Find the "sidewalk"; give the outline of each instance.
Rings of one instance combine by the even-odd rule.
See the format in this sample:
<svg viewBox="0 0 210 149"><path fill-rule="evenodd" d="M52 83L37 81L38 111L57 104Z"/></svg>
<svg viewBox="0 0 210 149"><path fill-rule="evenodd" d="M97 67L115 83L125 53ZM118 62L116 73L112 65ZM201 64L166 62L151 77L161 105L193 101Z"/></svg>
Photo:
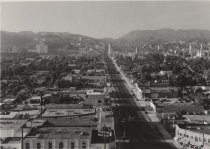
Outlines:
<svg viewBox="0 0 210 149"><path fill-rule="evenodd" d="M164 142L168 142L172 143L175 147L179 148L179 147L178 143L173 140L173 139L161 123L157 115L155 114L145 114L145 112L141 111L141 113L144 117L146 121L150 122L154 122L155 124L156 125L151 125L152 129L158 133L159 134L160 134ZM131 94L135 93L134 94L138 100L139 101L135 100L134 101L138 107L144 107L148 105L146 101L142 100L142 97L139 93L136 88L132 83L125 75L116 63L113 57L111 57L112 60L114 64L117 69L118 73L119 71L121 76L125 81L125 84ZM132 89L133 93L131 91Z"/></svg>

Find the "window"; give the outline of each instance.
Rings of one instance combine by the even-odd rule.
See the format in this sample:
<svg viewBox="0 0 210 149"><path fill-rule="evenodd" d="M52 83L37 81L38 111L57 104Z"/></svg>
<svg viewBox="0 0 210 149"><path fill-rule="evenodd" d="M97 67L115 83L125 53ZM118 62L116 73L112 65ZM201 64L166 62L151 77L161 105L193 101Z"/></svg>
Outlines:
<svg viewBox="0 0 210 149"><path fill-rule="evenodd" d="M52 149L52 143L50 141L48 144L48 149Z"/></svg>
<svg viewBox="0 0 210 149"><path fill-rule="evenodd" d="M71 142L71 149L74 149L75 147L75 146L74 142Z"/></svg>
<svg viewBox="0 0 210 149"><path fill-rule="evenodd" d="M41 149L41 143L37 143L37 149Z"/></svg>
<svg viewBox="0 0 210 149"><path fill-rule="evenodd" d="M204 138L204 142L207 142L207 140L208 139Z"/></svg>
<svg viewBox="0 0 210 149"><path fill-rule="evenodd" d="M198 141L198 137L195 137L195 141Z"/></svg>
<svg viewBox="0 0 210 149"><path fill-rule="evenodd" d="M30 145L27 141L26 145L26 149L30 149Z"/></svg>
<svg viewBox="0 0 210 149"><path fill-rule="evenodd" d="M186 138L188 138L188 135L186 135Z"/></svg>
<svg viewBox="0 0 210 149"><path fill-rule="evenodd" d="M208 139L208 143L210 143L210 139Z"/></svg>
<svg viewBox="0 0 210 149"><path fill-rule="evenodd" d="M59 149L63 149L63 143L61 141L59 144Z"/></svg>
<svg viewBox="0 0 210 149"><path fill-rule="evenodd" d="M98 100L98 104L102 103L102 100Z"/></svg>
<svg viewBox="0 0 210 149"><path fill-rule="evenodd" d="M86 142L82 142L82 149L86 149Z"/></svg>

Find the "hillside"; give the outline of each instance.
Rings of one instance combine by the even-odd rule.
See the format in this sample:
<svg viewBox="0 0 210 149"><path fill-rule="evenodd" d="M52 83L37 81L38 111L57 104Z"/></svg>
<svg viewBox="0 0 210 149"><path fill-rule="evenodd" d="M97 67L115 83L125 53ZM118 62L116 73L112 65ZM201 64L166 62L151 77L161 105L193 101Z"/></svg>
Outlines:
<svg viewBox="0 0 210 149"><path fill-rule="evenodd" d="M65 48L69 49L69 50L78 48L79 47L90 47L100 43L102 41L101 40L86 36L82 35L68 33L62 32L40 32L36 33L28 31L18 32L13 32L1 31L1 47L2 49L6 49L14 47L16 47L19 49L25 50L28 49L35 49L36 44L40 42L40 41L44 41L48 46L50 50L56 50L60 48Z"/></svg>
<svg viewBox="0 0 210 149"><path fill-rule="evenodd" d="M132 31L126 34L120 38L114 40L113 44L115 44L119 46L128 47L132 46L133 45L138 46L144 44L144 43L149 41L156 42L163 42L178 41L182 40L183 41L191 42L196 40L203 41L210 41L210 31L206 30L181 30L165 29L161 29L159 30L138 30Z"/></svg>

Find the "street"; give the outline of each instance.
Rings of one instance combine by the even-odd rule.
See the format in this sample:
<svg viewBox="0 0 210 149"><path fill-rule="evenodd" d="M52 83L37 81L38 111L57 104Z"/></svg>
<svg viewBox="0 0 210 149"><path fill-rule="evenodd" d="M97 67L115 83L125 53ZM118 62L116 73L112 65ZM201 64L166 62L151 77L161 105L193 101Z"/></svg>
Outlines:
<svg viewBox="0 0 210 149"><path fill-rule="evenodd" d="M115 107L113 107L113 111L115 116L115 128L117 149L133 149L137 148L150 149L169 149L176 148L172 143L168 142L167 141L158 130L155 126L157 124L146 121L145 116L144 118L143 111L136 105L137 104L133 101L136 100L134 95L131 95L125 85L125 82L117 71L114 65L109 57L108 56L106 57L107 61L108 73L110 77L111 82L115 89L115 91L114 98L118 98L117 103L120 103ZM169 140L172 138L168 138Z"/></svg>

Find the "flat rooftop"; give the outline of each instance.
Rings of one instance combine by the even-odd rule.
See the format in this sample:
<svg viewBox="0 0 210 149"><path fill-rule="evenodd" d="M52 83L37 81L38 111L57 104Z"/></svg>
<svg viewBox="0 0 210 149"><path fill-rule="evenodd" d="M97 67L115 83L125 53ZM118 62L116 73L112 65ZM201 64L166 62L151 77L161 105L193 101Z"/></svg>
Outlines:
<svg viewBox="0 0 210 149"><path fill-rule="evenodd" d="M30 133L25 137L28 138L36 138L57 139L90 139L91 137L92 132L92 128L90 127L41 127L33 129L32 129Z"/></svg>
<svg viewBox="0 0 210 149"><path fill-rule="evenodd" d="M9 112L11 113L5 114L1 113L0 115L0 119L11 119L18 115L18 112Z"/></svg>
<svg viewBox="0 0 210 149"><path fill-rule="evenodd" d="M0 143L3 144L14 144L21 143L21 139L23 138L20 137L8 137L2 142Z"/></svg>
<svg viewBox="0 0 210 149"><path fill-rule="evenodd" d="M95 116L93 115L89 115L91 116L85 116L73 118L65 118L51 119L47 120L47 122L43 125L46 126L55 126L70 127L68 126L72 127L77 126L77 127L81 126L79 127L84 126L95 126L96 128L97 124L97 121L93 119L95 119Z"/></svg>
<svg viewBox="0 0 210 149"><path fill-rule="evenodd" d="M23 126L27 121L28 120L2 120L1 118L0 123L0 128L3 129L4 129L19 128Z"/></svg>
<svg viewBox="0 0 210 149"><path fill-rule="evenodd" d="M209 125L210 123L210 115L184 115L182 116L187 118L191 121L204 121L208 123Z"/></svg>
<svg viewBox="0 0 210 149"><path fill-rule="evenodd" d="M162 110L164 113L171 112L178 112L182 111L195 112L202 112L204 111L204 107L202 105L193 103L158 103L157 106L158 104L158 108L162 108Z"/></svg>
<svg viewBox="0 0 210 149"><path fill-rule="evenodd" d="M42 115L42 117L60 117L64 116L62 117L73 116L84 115L95 114L95 109L47 109Z"/></svg>
<svg viewBox="0 0 210 149"><path fill-rule="evenodd" d="M80 78L84 79L89 80L101 80L105 79L105 76L83 76Z"/></svg>
<svg viewBox="0 0 210 149"><path fill-rule="evenodd" d="M83 109L84 108L83 105L79 104L49 104L45 105L45 108L48 109Z"/></svg>
<svg viewBox="0 0 210 149"><path fill-rule="evenodd" d="M179 124L179 127L183 129L189 130L200 133L206 134L210 134L210 124L186 124L188 125L184 124Z"/></svg>

